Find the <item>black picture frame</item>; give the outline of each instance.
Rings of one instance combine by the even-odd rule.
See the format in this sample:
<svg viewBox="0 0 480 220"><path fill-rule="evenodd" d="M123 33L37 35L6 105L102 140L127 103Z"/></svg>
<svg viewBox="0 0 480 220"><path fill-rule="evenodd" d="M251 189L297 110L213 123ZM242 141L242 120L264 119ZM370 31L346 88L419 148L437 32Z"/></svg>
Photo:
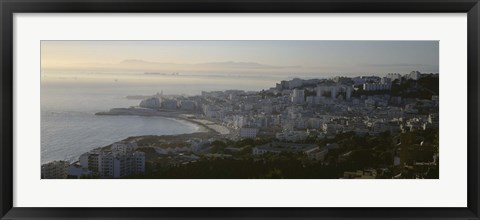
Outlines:
<svg viewBox="0 0 480 220"><path fill-rule="evenodd" d="M1 57L0 61L1 109L0 119L1 123L0 138L1 143L0 152L0 219L65 219L69 218L84 219L249 219L375 219L381 218L418 219L479 219L479 141L478 129L479 121L479 68L479 22L480 6L478 0L314 0L139 0L70 0L0 0L1 14ZM411 13L415 12L434 13L452 13L459 12L468 14L468 158L468 208L462 208L269 208L76 208L25 208L13 207L13 146L13 71L13 13L86 13L170 13L174 12L213 13L307 13Z"/></svg>

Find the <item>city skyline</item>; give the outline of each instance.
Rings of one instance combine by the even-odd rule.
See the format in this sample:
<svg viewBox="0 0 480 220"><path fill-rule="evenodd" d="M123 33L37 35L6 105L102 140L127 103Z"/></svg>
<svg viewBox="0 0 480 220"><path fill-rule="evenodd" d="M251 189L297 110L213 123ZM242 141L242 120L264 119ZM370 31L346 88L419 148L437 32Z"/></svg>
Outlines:
<svg viewBox="0 0 480 220"><path fill-rule="evenodd" d="M438 62L439 42L431 41L42 41L41 95L42 179L86 178L91 179L127 178L132 179L416 179L439 179L439 85Z"/></svg>
<svg viewBox="0 0 480 220"><path fill-rule="evenodd" d="M90 115L99 120L106 117L110 120L116 116L123 120L126 116L172 118L183 121L198 128L194 131L189 130L173 135L146 135L142 132L105 146L94 148L80 155L76 161L56 160L42 164L42 179L84 178L108 178L211 179L240 179L300 178L341 179L438 179L439 137L439 105L438 74L423 73L413 71L405 75L391 73L383 77L372 76L354 77L337 77L333 79L296 79L279 81L274 87L258 92L250 92L233 88L222 91L203 92L195 96L165 96L161 93L144 96L140 95L124 97L133 100L139 100L135 106L115 108ZM141 121L139 129L146 123ZM163 126L165 122L157 124Z"/></svg>

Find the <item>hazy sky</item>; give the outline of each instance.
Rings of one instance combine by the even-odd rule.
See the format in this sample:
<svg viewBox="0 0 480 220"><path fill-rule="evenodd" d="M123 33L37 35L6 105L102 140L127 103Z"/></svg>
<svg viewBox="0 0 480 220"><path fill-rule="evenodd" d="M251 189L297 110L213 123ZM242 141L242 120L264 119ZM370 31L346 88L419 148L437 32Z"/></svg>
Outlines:
<svg viewBox="0 0 480 220"><path fill-rule="evenodd" d="M71 70L114 71L160 71L214 71L229 72L242 71L246 69L251 72L262 71L285 73L293 72L306 73L340 73L344 75L355 75L368 73L375 74L384 74L390 72L406 73L415 70L423 72L439 72L439 43L435 41L42 41L41 48L42 70L60 70L67 69Z"/></svg>

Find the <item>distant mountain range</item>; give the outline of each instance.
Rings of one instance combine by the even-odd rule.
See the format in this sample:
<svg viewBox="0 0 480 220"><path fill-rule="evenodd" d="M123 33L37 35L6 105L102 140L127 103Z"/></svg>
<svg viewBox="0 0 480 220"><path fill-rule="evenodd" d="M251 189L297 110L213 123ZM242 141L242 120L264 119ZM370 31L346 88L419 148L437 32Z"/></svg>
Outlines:
<svg viewBox="0 0 480 220"><path fill-rule="evenodd" d="M352 66L347 63L344 65L330 65L326 64L322 65L320 61L318 66L280 66L264 64L256 62L240 62L236 61L210 62L190 64L154 62L136 59L128 59L115 63L77 63L61 67L49 68L42 68L42 72L59 72L63 74L82 74L86 73L93 74L101 73L126 74L136 73L140 74L149 73L166 73L170 75L174 73L177 75L200 74L218 74L227 76L232 75L254 75L263 74L278 75L319 77L332 76L377 75L382 76L390 72L396 72L407 73L413 70L419 70L425 72L429 72L432 67L419 64L365 64Z"/></svg>
<svg viewBox="0 0 480 220"><path fill-rule="evenodd" d="M130 72L193 72L191 71L200 72L204 71L223 72L242 72L278 70L284 70L293 71L291 70L302 68L301 66L277 66L269 65L253 62L239 62L233 61L219 62L215 62L192 64L167 63L155 62L132 59L124 60L118 63L109 64L105 63L83 63L73 64L69 67L55 68L57 70L105 71Z"/></svg>

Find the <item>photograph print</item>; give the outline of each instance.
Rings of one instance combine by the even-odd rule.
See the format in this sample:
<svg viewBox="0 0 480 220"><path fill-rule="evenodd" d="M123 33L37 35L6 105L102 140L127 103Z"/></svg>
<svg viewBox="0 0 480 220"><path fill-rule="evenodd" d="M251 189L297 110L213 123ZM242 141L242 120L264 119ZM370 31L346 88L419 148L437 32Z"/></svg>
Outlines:
<svg viewBox="0 0 480 220"><path fill-rule="evenodd" d="M439 41L403 41L239 40L179 41L169 40L147 41L41 41L41 179L439 179Z"/></svg>

